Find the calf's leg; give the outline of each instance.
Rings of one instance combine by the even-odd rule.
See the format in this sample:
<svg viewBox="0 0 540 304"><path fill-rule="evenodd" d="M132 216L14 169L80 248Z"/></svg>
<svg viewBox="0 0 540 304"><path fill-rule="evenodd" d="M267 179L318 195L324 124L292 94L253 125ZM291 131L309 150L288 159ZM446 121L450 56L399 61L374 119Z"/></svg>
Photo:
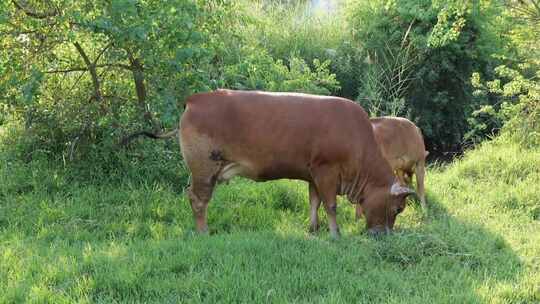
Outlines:
<svg viewBox="0 0 540 304"><path fill-rule="evenodd" d="M424 181L425 171L425 161L419 161L416 166L415 175L416 173L417 187L417 192L420 199L421 205L423 210L426 211L427 207L425 195Z"/></svg>
<svg viewBox="0 0 540 304"><path fill-rule="evenodd" d="M355 218L357 221L361 218L363 214L363 210L361 204L356 204L355 207Z"/></svg>

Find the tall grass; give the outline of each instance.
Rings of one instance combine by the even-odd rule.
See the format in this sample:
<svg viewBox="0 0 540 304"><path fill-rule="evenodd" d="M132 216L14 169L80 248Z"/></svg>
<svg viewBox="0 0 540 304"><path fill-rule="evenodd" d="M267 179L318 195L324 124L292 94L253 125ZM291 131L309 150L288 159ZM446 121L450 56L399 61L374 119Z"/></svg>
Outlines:
<svg viewBox="0 0 540 304"><path fill-rule="evenodd" d="M433 166L428 172L428 200L431 212L424 220L419 208L414 203L398 218L397 229L393 235L376 240L364 234L364 222L354 222L354 208L341 199L337 216L343 232L342 240L332 241L325 229L317 235L308 234L309 208L306 183L290 181L259 183L238 179L218 188L209 207L210 236L194 236L191 211L182 190L187 184L179 159L167 159L166 154L129 154L117 158L121 161L117 172L97 170L92 178L79 177L77 168L66 167L39 157L23 161L4 150L0 154L0 303L80 303L249 302L402 303L534 303L540 301L540 209L539 204L540 152L500 140L482 146L448 167ZM98 163L81 166L101 168ZM325 215L320 214L326 228Z"/></svg>
<svg viewBox="0 0 540 304"><path fill-rule="evenodd" d="M417 56L414 52L413 47L409 40L409 34L412 27L412 23L410 23L408 30L404 33L400 43L396 47L387 42L384 43L385 47L370 53L368 51L366 70L363 77L360 82L360 94L357 99L366 109L371 117L380 116L404 116L406 108L405 101L406 94L413 78L412 72L414 67L417 63Z"/></svg>

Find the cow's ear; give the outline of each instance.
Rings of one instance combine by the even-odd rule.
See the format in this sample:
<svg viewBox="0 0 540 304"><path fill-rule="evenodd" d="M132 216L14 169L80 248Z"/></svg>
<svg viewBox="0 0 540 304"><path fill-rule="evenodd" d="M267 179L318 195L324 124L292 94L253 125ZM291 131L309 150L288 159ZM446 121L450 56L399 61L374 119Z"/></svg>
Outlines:
<svg viewBox="0 0 540 304"><path fill-rule="evenodd" d="M415 192L415 191L407 187L401 186L398 182L394 182L394 183L391 187L390 191L392 196L402 196L406 197L411 194L414 194Z"/></svg>

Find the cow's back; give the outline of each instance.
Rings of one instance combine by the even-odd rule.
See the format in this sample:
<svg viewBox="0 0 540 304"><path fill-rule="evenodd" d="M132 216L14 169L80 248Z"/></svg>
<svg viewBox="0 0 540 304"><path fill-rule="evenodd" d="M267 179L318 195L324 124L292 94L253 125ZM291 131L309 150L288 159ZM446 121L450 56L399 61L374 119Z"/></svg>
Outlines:
<svg viewBox="0 0 540 304"><path fill-rule="evenodd" d="M188 98L186 110L181 120L180 132L187 135L191 134L208 139L210 152L228 162L241 163L250 168L250 177L258 179L290 178L309 179L309 166L319 163L330 162L346 163L364 154L370 154L369 149L376 149L375 142L367 114L361 107L346 99L302 94L219 90L215 92L196 94ZM213 155L200 155L204 158L211 158Z"/></svg>
<svg viewBox="0 0 540 304"><path fill-rule="evenodd" d="M425 159L426 151L421 131L415 124L405 118L395 117L382 117L378 118L373 118L370 120L373 126L375 137L384 156L395 170L399 163L404 167L412 167L419 161Z"/></svg>

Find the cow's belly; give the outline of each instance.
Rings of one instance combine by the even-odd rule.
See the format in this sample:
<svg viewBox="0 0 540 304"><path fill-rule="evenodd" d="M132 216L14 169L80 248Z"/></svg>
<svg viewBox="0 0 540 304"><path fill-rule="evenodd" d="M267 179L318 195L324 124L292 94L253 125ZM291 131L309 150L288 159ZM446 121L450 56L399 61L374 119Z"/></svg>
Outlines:
<svg viewBox="0 0 540 304"><path fill-rule="evenodd" d="M230 162L224 166L219 172L217 176L218 182L225 182L236 176L239 176L251 179L257 181L265 181L279 179L297 179L309 181L311 178L308 170L299 166L281 163L276 163L264 165L259 165L251 164L248 162Z"/></svg>
<svg viewBox="0 0 540 304"><path fill-rule="evenodd" d="M297 165L291 165L283 164L277 163L279 164L273 164L260 169L258 172L256 180L261 181L280 179L296 179L308 181L310 180L310 174L308 169Z"/></svg>

